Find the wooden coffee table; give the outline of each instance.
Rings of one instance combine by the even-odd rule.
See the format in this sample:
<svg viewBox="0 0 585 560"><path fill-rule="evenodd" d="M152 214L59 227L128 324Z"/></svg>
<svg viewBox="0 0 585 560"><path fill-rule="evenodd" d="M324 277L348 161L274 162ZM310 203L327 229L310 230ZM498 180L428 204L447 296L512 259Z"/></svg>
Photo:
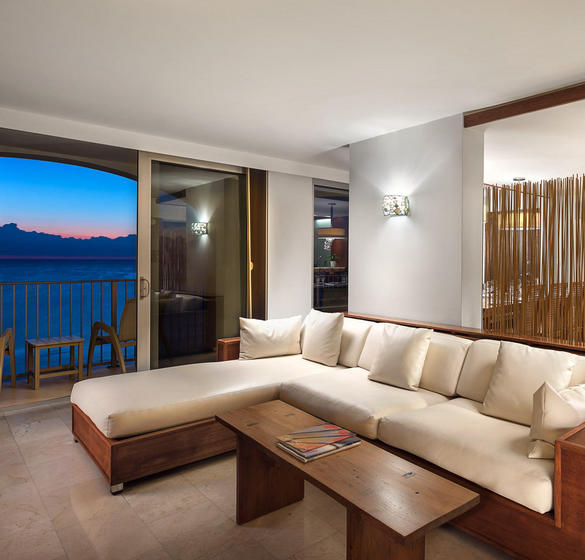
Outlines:
<svg viewBox="0 0 585 560"><path fill-rule="evenodd" d="M242 524L268 513L303 499L305 479L319 488L347 507L347 558L353 560L419 560L424 559L426 533L465 512L479 503L478 494L398 457L367 441L362 441L361 445L308 463L303 463L275 446L276 436L319 424L323 421L281 401L273 401L217 415L217 420L235 432L237 437L237 523Z"/></svg>

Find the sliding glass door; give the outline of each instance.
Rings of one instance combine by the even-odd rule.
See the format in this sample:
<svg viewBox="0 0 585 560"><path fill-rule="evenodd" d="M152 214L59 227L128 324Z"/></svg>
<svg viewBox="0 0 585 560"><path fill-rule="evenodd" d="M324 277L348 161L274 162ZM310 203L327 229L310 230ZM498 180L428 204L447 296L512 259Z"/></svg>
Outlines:
<svg viewBox="0 0 585 560"><path fill-rule="evenodd" d="M215 359L217 338L237 335L239 330L238 318L247 314L248 273L247 242L247 205L246 176L240 168L228 166L201 167L180 159L144 155L141 159L141 185L148 194L148 206L142 191L140 204L148 214L148 223L140 212L139 268L141 277L141 303L139 307L139 327L141 340L147 344L148 354L139 346L139 369L151 369Z"/></svg>

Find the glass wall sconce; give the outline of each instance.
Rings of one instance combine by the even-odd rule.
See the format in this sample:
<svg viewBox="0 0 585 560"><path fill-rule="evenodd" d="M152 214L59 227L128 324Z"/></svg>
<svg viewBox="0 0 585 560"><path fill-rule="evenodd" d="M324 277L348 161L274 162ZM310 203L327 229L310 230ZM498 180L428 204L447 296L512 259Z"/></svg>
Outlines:
<svg viewBox="0 0 585 560"><path fill-rule="evenodd" d="M193 222L191 225L191 229L194 234L199 236L202 235L207 235L208 233L208 222Z"/></svg>
<svg viewBox="0 0 585 560"><path fill-rule="evenodd" d="M410 209L408 197L403 195L385 195L383 199L383 215L392 217L397 216L408 216L410 212Z"/></svg>

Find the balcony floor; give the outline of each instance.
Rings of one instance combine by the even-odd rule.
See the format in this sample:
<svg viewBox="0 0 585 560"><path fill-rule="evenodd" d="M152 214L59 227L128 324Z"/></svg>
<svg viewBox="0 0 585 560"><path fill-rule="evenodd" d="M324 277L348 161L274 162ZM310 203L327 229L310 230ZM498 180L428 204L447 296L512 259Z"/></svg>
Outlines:
<svg viewBox="0 0 585 560"><path fill-rule="evenodd" d="M18 407L36 403L70 396L71 390L76 380L76 376L65 376L67 375L40 380L40 388L36 391L29 386L23 378L17 378L16 387L11 387L9 380L5 379L0 392L0 410L12 407ZM93 369L92 377L100 377L120 374L120 368L99 367ZM128 371L136 371L133 363L127 365ZM84 379L87 371L84 368Z"/></svg>

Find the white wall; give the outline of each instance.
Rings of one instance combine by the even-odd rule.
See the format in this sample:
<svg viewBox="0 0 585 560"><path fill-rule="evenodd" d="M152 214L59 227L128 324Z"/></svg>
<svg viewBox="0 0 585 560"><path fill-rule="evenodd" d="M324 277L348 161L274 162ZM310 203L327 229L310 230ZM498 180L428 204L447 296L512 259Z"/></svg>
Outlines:
<svg viewBox="0 0 585 560"><path fill-rule="evenodd" d="M462 253L463 233L462 222L463 200L463 124L461 114L419 126L391 133L351 145L350 150L350 231L349 311L458 325L462 322ZM382 215L382 199L384 194L404 194L409 196L412 216L388 218ZM473 281L470 274L466 282Z"/></svg>
<svg viewBox="0 0 585 560"><path fill-rule="evenodd" d="M484 166L484 131L477 129L464 129L463 136L463 177L462 210L462 306L461 326L481 328L482 324L482 292L483 270L483 188Z"/></svg>
<svg viewBox="0 0 585 560"><path fill-rule="evenodd" d="M311 178L272 172L268 173L268 285L267 318L279 318L299 314L305 315L311 309L312 301L313 234L313 182Z"/></svg>
<svg viewBox="0 0 585 560"><path fill-rule="evenodd" d="M252 153L193 143L186 141L77 121L0 107L0 127L46 134L128 148L219 163L276 171L344 182L348 181L348 171L344 169L331 168Z"/></svg>

